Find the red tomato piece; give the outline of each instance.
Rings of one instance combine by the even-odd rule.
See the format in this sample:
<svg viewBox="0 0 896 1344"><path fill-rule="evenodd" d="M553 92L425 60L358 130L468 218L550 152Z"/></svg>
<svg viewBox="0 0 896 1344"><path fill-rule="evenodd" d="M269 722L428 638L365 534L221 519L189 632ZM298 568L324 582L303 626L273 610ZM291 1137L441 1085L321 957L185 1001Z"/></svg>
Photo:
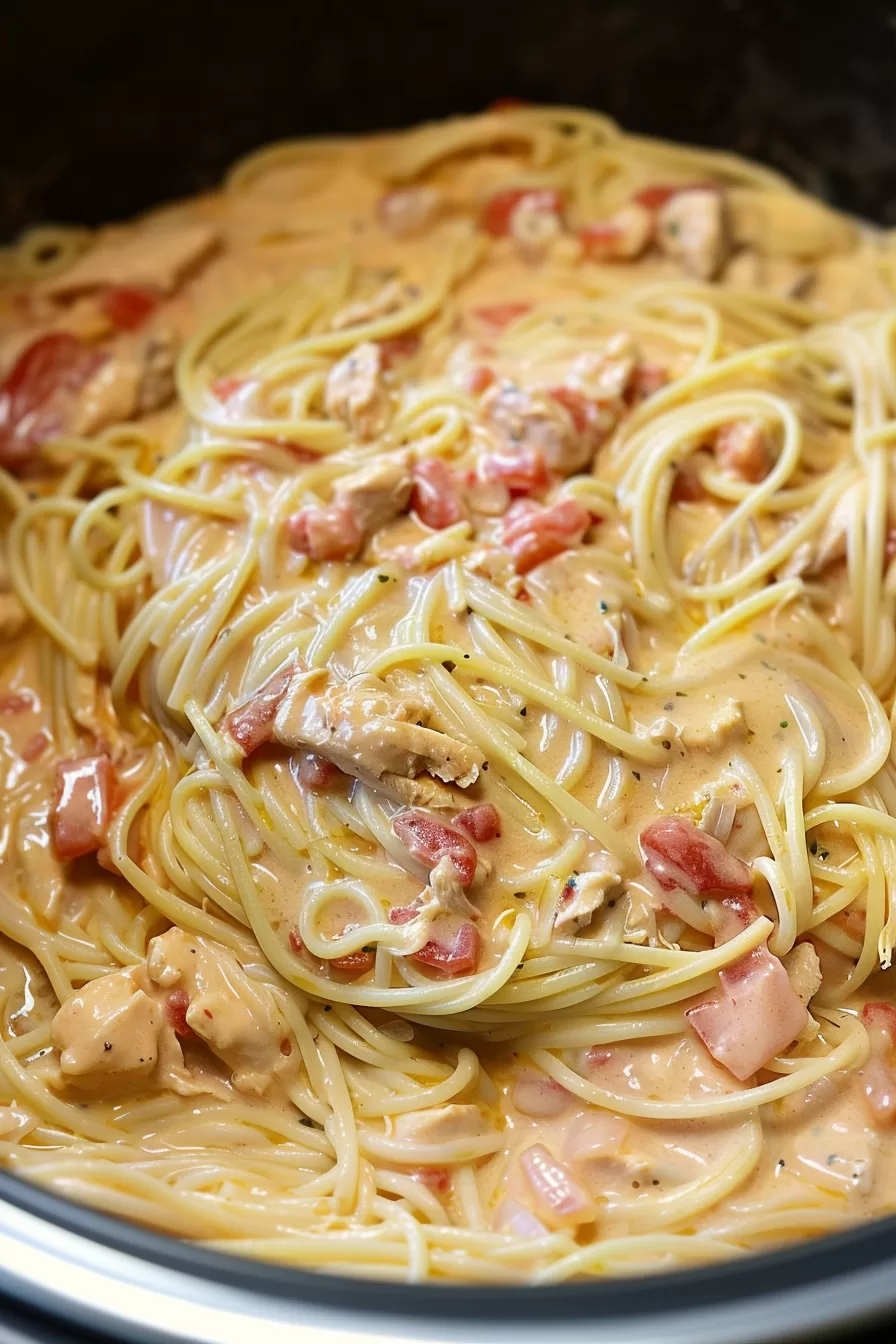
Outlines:
<svg viewBox="0 0 896 1344"><path fill-rule="evenodd" d="M583 433L589 428L591 404L582 392L569 386L561 385L549 389L547 394L567 410L578 433Z"/></svg>
<svg viewBox="0 0 896 1344"><path fill-rule="evenodd" d="M303 786L316 792L327 791L335 786L343 776L343 772L331 762L325 758L310 752L301 762L298 773L300 782Z"/></svg>
<svg viewBox="0 0 896 1344"><path fill-rule="evenodd" d="M640 846L646 867L664 890L682 889L692 895L703 895L719 891L749 894L752 889L751 871L747 864L727 851L717 838L699 829L692 821L681 816L667 816L650 823L640 834Z"/></svg>
<svg viewBox="0 0 896 1344"><path fill-rule="evenodd" d="M306 554L315 561L352 559L357 555L363 541L363 534L351 509L345 502L326 505L305 507L287 519L285 525L288 542L296 551Z"/></svg>
<svg viewBox="0 0 896 1344"><path fill-rule="evenodd" d="M509 302L481 306L472 310L475 318L498 330L502 329L514 321L530 312L533 305L529 302Z"/></svg>
<svg viewBox="0 0 896 1344"><path fill-rule="evenodd" d="M61 431L64 409L58 402L56 394L80 390L103 361L103 356L70 333L52 332L37 339L20 355L0 386L0 464L14 469L26 463L33 448Z"/></svg>
<svg viewBox="0 0 896 1344"><path fill-rule="evenodd" d="M490 803L474 805L458 813L454 819L456 824L466 831L476 843L484 843L499 837L501 832L500 817L496 808Z"/></svg>
<svg viewBox="0 0 896 1344"><path fill-rule="evenodd" d="M304 951L304 945L297 930L293 928L289 930L288 939L290 948L296 956L302 955Z"/></svg>
<svg viewBox="0 0 896 1344"><path fill-rule="evenodd" d="M369 950L361 949L356 952L347 954L343 956L331 959L327 963L331 968L350 977L354 978L372 970L375 962L375 953Z"/></svg>
<svg viewBox="0 0 896 1344"><path fill-rule="evenodd" d="M0 715L15 715L32 709L34 701L30 693L11 692L0 696Z"/></svg>
<svg viewBox="0 0 896 1344"><path fill-rule="evenodd" d="M56 857L64 863L99 850L105 841L113 805L112 800L117 784L114 768L108 756L97 755L58 763L56 771L56 790L50 816L50 825Z"/></svg>
<svg viewBox="0 0 896 1344"><path fill-rule="evenodd" d="M420 1167L411 1173L413 1178L434 1192L441 1195L446 1194L451 1188L451 1175L447 1167Z"/></svg>
<svg viewBox="0 0 896 1344"><path fill-rule="evenodd" d="M397 815L392 822L392 831L405 846L410 854L430 870L434 869L443 857L448 857L457 871L462 886L469 887L475 875L477 860L475 848L466 836L423 811L411 809Z"/></svg>
<svg viewBox="0 0 896 1344"><path fill-rule="evenodd" d="M401 925L409 922L417 916L420 907L416 906L408 906L404 907L392 907L389 912L389 920L391 924Z"/></svg>
<svg viewBox="0 0 896 1344"><path fill-rule="evenodd" d="M39 758L50 744L51 740L50 734L42 728L26 743L21 752L21 760L30 763Z"/></svg>
<svg viewBox="0 0 896 1344"><path fill-rule="evenodd" d="M414 483L411 498L411 507L424 525L435 530L440 530L461 521L465 515L462 499L455 485L453 476L446 464L440 458L427 458L414 465L412 473Z"/></svg>
<svg viewBox="0 0 896 1344"><path fill-rule="evenodd" d="M618 245L623 233L621 227L609 220L591 222L580 230L578 236L586 255L591 258L598 260L615 255Z"/></svg>
<svg viewBox="0 0 896 1344"><path fill-rule="evenodd" d="M762 945L719 973L721 993L709 997L686 1011L687 1018L713 1057L741 1081L745 1081L789 1045L800 1033L807 1021L807 1010L798 997L781 962Z"/></svg>
<svg viewBox="0 0 896 1344"><path fill-rule="evenodd" d="M479 396L495 381L495 372L486 365L476 365L471 368L466 379L466 390L473 396Z"/></svg>
<svg viewBox="0 0 896 1344"><path fill-rule="evenodd" d="M500 480L513 497L545 492L551 484L551 475L544 453L538 447L523 445L516 449L502 453L488 455L483 459L482 472L485 480Z"/></svg>
<svg viewBox="0 0 896 1344"><path fill-rule="evenodd" d="M421 338L417 332L409 332L379 341L383 368L388 369L414 356L420 348Z"/></svg>
<svg viewBox="0 0 896 1344"><path fill-rule="evenodd" d="M211 385L211 389L216 398L222 401L226 401L242 389L246 384L247 380L229 375L225 375L215 379Z"/></svg>
<svg viewBox="0 0 896 1344"><path fill-rule="evenodd" d="M100 299L100 307L102 312L113 325L120 330L130 331L139 329L156 310L160 303L160 295L155 291L145 287L119 286L106 289Z"/></svg>
<svg viewBox="0 0 896 1344"><path fill-rule="evenodd" d="M889 1038L891 1044L896 1044L896 1006L883 1002L869 1002L864 1005L861 1011L861 1020L867 1029L877 1029L885 1033Z"/></svg>
<svg viewBox="0 0 896 1344"><path fill-rule="evenodd" d="M567 549L580 543L591 520L587 511L576 500L564 499L544 508L532 505L524 514L510 510L504 522L502 541L513 557L517 573L522 574Z"/></svg>
<svg viewBox="0 0 896 1344"><path fill-rule="evenodd" d="M650 361L639 361L636 365L630 382L624 393L624 399L628 405L638 405L666 385L670 379L665 367Z"/></svg>
<svg viewBox="0 0 896 1344"><path fill-rule="evenodd" d="M471 973L477 969L481 952L481 940L479 932L472 923L465 923L461 925L450 944L437 939L431 940L413 956L414 960L434 970L440 975L451 976Z"/></svg>
<svg viewBox="0 0 896 1344"><path fill-rule="evenodd" d="M168 1021L179 1038L190 1037L195 1034L187 1021L186 1014L190 1006L190 1001L185 989L175 989L167 997L165 1001L165 1013Z"/></svg>
<svg viewBox="0 0 896 1344"><path fill-rule="evenodd" d="M228 713L222 722L222 731L228 733L246 757L262 745L272 740L274 719L291 683L293 669L290 665L273 674L264 685L245 702Z"/></svg>
<svg viewBox="0 0 896 1344"><path fill-rule="evenodd" d="M564 199L562 194L552 189L522 188L512 188L500 191L490 198L483 210L480 220L481 228L495 237L506 236L510 230L512 214L525 201L527 206L540 211L562 215L564 207Z"/></svg>

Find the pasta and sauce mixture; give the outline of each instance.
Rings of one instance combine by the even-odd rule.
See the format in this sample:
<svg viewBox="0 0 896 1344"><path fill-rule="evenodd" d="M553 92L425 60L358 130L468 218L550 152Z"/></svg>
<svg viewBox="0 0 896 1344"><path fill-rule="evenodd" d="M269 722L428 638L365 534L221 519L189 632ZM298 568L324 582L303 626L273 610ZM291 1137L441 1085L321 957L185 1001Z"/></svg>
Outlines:
<svg viewBox="0 0 896 1344"><path fill-rule="evenodd" d="M203 1244L282 1262L391 1278L542 1282L711 1262L892 1212L896 1173L896 1000L888 971L896 935L896 775L890 745L896 676L895 253L889 237L837 214L764 167L632 136L595 113L507 104L481 115L373 138L282 143L241 162L222 190L101 231L35 229L0 256L0 486L6 543L1 579L0 1162L56 1192Z"/></svg>

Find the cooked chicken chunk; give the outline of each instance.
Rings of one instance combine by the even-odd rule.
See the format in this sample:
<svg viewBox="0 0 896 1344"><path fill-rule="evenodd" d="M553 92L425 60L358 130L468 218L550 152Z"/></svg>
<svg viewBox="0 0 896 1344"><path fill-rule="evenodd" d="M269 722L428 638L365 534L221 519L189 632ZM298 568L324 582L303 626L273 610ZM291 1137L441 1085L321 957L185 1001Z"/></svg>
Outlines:
<svg viewBox="0 0 896 1344"><path fill-rule="evenodd" d="M61 1006L52 1023L52 1039L60 1052L60 1065L63 1076L77 1087L93 1089L112 1079L124 1083L150 1077L159 1062L160 1035L164 1025L164 1011L143 988L142 965L111 973L91 981Z"/></svg>
<svg viewBox="0 0 896 1344"><path fill-rule="evenodd" d="M812 944L806 941L797 944L781 958L793 989L803 1006L807 1008L812 999L821 987L822 976L819 958Z"/></svg>
<svg viewBox="0 0 896 1344"><path fill-rule="evenodd" d="M420 234L439 218L445 207L445 197L437 188L424 186L395 190L384 196L379 202L377 212L380 223L387 232L398 238L405 238Z"/></svg>
<svg viewBox="0 0 896 1344"><path fill-rule="evenodd" d="M330 417L345 420L354 433L362 440L372 439L384 428L388 419L390 406L388 393L383 381L383 360L381 347L373 342L363 342L332 366L327 377L325 392L325 409Z"/></svg>
<svg viewBox="0 0 896 1344"><path fill-rule="evenodd" d="M335 486L334 494L338 503L346 506L350 510L360 532L367 537L393 519L407 508L412 488L412 479L405 456L380 457L342 479Z"/></svg>
<svg viewBox="0 0 896 1344"><path fill-rule="evenodd" d="M308 747L335 763L341 770L373 784L385 775L412 777L427 772L463 788L476 781L484 757L476 749L441 732L424 726L429 709L413 696L393 694L381 679L365 674L342 684L321 684L322 673L314 672L297 676L275 719L275 737L287 747Z"/></svg>
<svg viewBox="0 0 896 1344"><path fill-rule="evenodd" d="M579 428L569 411L554 398L505 382L492 387L483 398L483 409L487 424L503 450L531 449L541 453L550 468L567 476L589 464L602 435L593 433L589 425Z"/></svg>
<svg viewBox="0 0 896 1344"><path fill-rule="evenodd" d="M555 918L555 927L559 933L572 932L588 926L596 912L602 905L609 892L621 885L622 877L618 870L618 862L608 853L600 853L590 861L588 870L574 874L567 882L563 890Z"/></svg>
<svg viewBox="0 0 896 1344"><path fill-rule="evenodd" d="M182 989L190 1002L184 1013L187 1024L232 1071L232 1083L238 1090L260 1095L265 1091L283 1058L279 1045L287 1033L268 988L248 976L230 952L200 936L192 936L177 927L151 941L146 964L150 981L164 990Z"/></svg>
<svg viewBox="0 0 896 1344"><path fill-rule="evenodd" d="M722 469L748 482L758 482L766 476L771 464L771 448L769 434L762 422L755 419L732 421L720 427L715 435L713 446L716 457Z"/></svg>
<svg viewBox="0 0 896 1344"><path fill-rule="evenodd" d="M150 335L123 338L89 381L84 386L73 413L70 430L75 435L94 434L111 425L128 421L160 408L174 397L175 338L168 332L156 332Z"/></svg>
<svg viewBox="0 0 896 1344"><path fill-rule="evenodd" d="M87 292L115 286L144 286L169 293L175 290L185 276L208 256L218 241L218 231L207 223L193 222L176 225L163 225L109 232L64 271L47 279L41 287L43 293L56 298L72 298Z"/></svg>
<svg viewBox="0 0 896 1344"><path fill-rule="evenodd" d="M717 275L727 255L729 243L725 201L721 192L713 188L695 188L676 192L660 210L657 219L657 240L662 251L668 256L681 264L684 270L698 279L711 280Z"/></svg>
<svg viewBox="0 0 896 1344"><path fill-rule="evenodd" d="M422 807L439 810L457 807L457 800L450 790L428 775L411 778L386 772L381 776L380 785L383 791L409 807Z"/></svg>
<svg viewBox="0 0 896 1344"><path fill-rule="evenodd" d="M692 724L683 728L681 732L681 741L685 747L699 750L714 751L735 740L743 740L747 735L749 730L746 722L743 703L730 697L704 723Z"/></svg>
<svg viewBox="0 0 896 1344"><path fill-rule="evenodd" d="M396 1137L417 1144L435 1145L459 1140L476 1138L488 1132L490 1127L477 1106L470 1104L450 1104L395 1116L394 1129Z"/></svg>
<svg viewBox="0 0 896 1344"><path fill-rule="evenodd" d="M432 907L430 912L433 917L437 914L453 914L466 918L479 919L479 912L471 903L465 895L456 866L447 855L441 858L430 874L429 884L422 897L425 907Z"/></svg>

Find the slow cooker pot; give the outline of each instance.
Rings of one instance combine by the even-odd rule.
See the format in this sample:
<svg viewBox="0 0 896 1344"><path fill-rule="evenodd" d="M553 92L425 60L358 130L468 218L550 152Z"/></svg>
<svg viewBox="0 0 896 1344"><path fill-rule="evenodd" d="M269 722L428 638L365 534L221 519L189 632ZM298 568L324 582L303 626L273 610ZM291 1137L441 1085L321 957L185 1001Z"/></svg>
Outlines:
<svg viewBox="0 0 896 1344"><path fill-rule="evenodd" d="M799 0L520 0L386 1L376 6L333 0L321 7L265 0L246 6L206 0L83 0L79 4L7 5L0 24L0 116L6 132L0 176L0 230L6 236L41 220L99 223L214 184L233 158L268 139L397 125L480 108L499 94L598 107L633 129L737 150L775 165L842 207L886 225L896 224L896 6L867 0L810 6ZM368 1340L631 1344L735 1344L834 1334L889 1340L896 1315L896 1218L732 1263L667 1275L539 1288L389 1284L297 1271L224 1257L72 1205L0 1172L0 1344L61 1344L100 1339L241 1344L255 1336L273 1344Z"/></svg>

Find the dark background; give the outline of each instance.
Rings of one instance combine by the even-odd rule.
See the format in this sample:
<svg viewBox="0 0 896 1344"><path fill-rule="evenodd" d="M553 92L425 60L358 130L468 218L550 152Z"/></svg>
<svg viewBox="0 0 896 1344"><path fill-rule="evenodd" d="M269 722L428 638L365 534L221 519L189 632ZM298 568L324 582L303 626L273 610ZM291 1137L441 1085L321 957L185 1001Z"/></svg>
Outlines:
<svg viewBox="0 0 896 1344"><path fill-rule="evenodd" d="M46 220L97 223L215 183L234 157L270 139L299 134L379 128L478 109L500 95L595 106L632 129L736 149L785 170L821 195L857 213L896 226L896 4L865 0L553 0L412 0L318 0L314 5L279 0L154 0L0 0L0 237L10 237L28 223ZM0 1344L72 1344L71 1333L0 1303ZM866 1344L893 1340L891 1327L862 1337Z"/></svg>
<svg viewBox="0 0 896 1344"><path fill-rule="evenodd" d="M604 109L634 129L736 148L786 170L823 195L873 219L896 224L896 5L868 0L522 0L291 0L178 0L0 0L0 124L4 129L0 189L0 232L7 235L35 220L99 222L214 183L233 157L273 137L396 125L481 107L498 95L583 103Z"/></svg>

